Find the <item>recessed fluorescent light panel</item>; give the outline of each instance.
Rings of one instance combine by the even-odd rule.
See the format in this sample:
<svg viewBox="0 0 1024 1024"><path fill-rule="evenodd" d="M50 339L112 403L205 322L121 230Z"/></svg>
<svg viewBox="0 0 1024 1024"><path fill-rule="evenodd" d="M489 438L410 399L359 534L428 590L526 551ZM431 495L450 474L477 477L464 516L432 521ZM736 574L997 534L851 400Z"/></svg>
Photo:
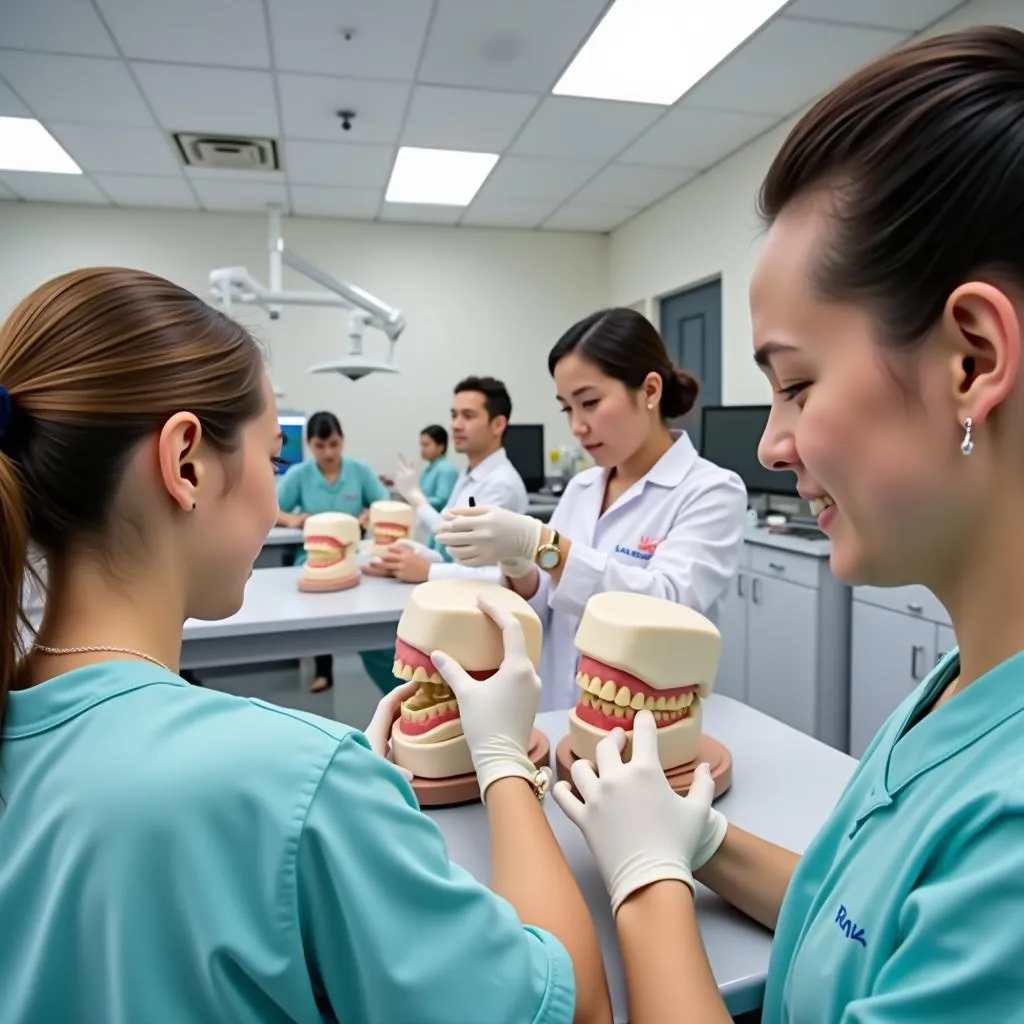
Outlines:
<svg viewBox="0 0 1024 1024"><path fill-rule="evenodd" d="M498 160L498 155L494 154L410 147L400 147L385 196L385 202L461 206L469 204Z"/></svg>
<svg viewBox="0 0 1024 1024"><path fill-rule="evenodd" d="M734 0L713 4L705 0L616 0L552 90L557 95L671 106L785 5L789 0Z"/></svg>
<svg viewBox="0 0 1024 1024"><path fill-rule="evenodd" d="M33 119L10 117L0 117L0 170L64 174L82 174L81 170L41 123Z"/></svg>

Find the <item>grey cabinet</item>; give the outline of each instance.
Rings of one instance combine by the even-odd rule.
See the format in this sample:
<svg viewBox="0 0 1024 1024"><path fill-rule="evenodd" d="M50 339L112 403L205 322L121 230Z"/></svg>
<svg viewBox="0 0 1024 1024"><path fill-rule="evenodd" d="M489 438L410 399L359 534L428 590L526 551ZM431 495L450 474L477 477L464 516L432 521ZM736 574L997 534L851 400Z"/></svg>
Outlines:
<svg viewBox="0 0 1024 1024"><path fill-rule="evenodd" d="M858 587L853 590L851 645L849 754L859 758L892 712L927 676L936 663L956 642L947 614L934 595L921 586L890 588Z"/></svg>
<svg viewBox="0 0 1024 1024"><path fill-rule="evenodd" d="M782 541L752 529L748 535L740 568L719 608L717 624L724 640L715 691L739 700L803 732L844 750L848 739L849 621L849 589L836 581L829 571L827 545L802 544L797 540Z"/></svg>

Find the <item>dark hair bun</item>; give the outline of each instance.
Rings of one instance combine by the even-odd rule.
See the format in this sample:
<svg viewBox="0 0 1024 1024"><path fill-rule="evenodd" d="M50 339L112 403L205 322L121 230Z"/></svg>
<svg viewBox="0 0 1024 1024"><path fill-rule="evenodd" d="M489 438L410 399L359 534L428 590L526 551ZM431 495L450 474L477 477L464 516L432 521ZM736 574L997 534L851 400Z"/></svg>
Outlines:
<svg viewBox="0 0 1024 1024"><path fill-rule="evenodd" d="M673 367L673 372L663 378L663 392L660 405L661 414L667 419L674 419L687 415L693 408L699 394L700 384L692 374L683 369Z"/></svg>

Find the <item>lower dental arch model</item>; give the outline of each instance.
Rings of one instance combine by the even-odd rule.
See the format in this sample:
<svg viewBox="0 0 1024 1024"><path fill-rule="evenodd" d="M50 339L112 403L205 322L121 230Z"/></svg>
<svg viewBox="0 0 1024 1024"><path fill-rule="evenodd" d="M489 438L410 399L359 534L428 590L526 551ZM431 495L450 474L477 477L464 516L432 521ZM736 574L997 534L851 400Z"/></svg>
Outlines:
<svg viewBox="0 0 1024 1024"><path fill-rule="evenodd" d="M309 516L303 524L303 537L306 556L298 584L299 591L324 592L342 590L357 585L361 578L357 559L361 536L361 530L357 519L344 513L322 513Z"/></svg>
<svg viewBox="0 0 1024 1024"><path fill-rule="evenodd" d="M372 555L382 556L392 544L399 540L411 538L415 523L415 512L411 505L400 501L381 500L371 504L369 510L369 525L372 538Z"/></svg>
<svg viewBox="0 0 1024 1024"><path fill-rule="evenodd" d="M624 728L628 737L622 760L631 756L632 721L640 708L652 710L657 724L659 760L666 772L696 759L702 731L702 701L711 694L719 662L722 637L715 625L696 611L667 600L634 593L604 592L590 597L576 633L575 644L580 654L576 680L581 691L578 703L570 713L570 745L574 756L594 762L597 743L615 727Z"/></svg>
<svg viewBox="0 0 1024 1024"><path fill-rule="evenodd" d="M483 680L497 672L504 656L502 634L495 622L478 607L477 598L484 594L492 603L508 610L522 626L529 658L537 670L540 662L542 631L540 619L524 599L499 584L471 579L431 580L412 590L397 628L394 674L403 680L420 682L419 690L403 702L401 712L392 729L392 755L396 763L422 779L448 779L475 771L460 723L457 699L430 662L430 652L443 649L472 677Z"/></svg>

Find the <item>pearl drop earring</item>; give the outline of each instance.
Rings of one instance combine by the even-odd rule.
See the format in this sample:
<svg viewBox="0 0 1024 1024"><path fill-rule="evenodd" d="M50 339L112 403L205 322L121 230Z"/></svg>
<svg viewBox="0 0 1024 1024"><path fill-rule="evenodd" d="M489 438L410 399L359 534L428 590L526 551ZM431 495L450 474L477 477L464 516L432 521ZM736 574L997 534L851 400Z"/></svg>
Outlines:
<svg viewBox="0 0 1024 1024"><path fill-rule="evenodd" d="M974 447L973 436L973 422L971 417L967 417L964 422L964 436L960 446L961 453L965 456L969 456L972 452Z"/></svg>

